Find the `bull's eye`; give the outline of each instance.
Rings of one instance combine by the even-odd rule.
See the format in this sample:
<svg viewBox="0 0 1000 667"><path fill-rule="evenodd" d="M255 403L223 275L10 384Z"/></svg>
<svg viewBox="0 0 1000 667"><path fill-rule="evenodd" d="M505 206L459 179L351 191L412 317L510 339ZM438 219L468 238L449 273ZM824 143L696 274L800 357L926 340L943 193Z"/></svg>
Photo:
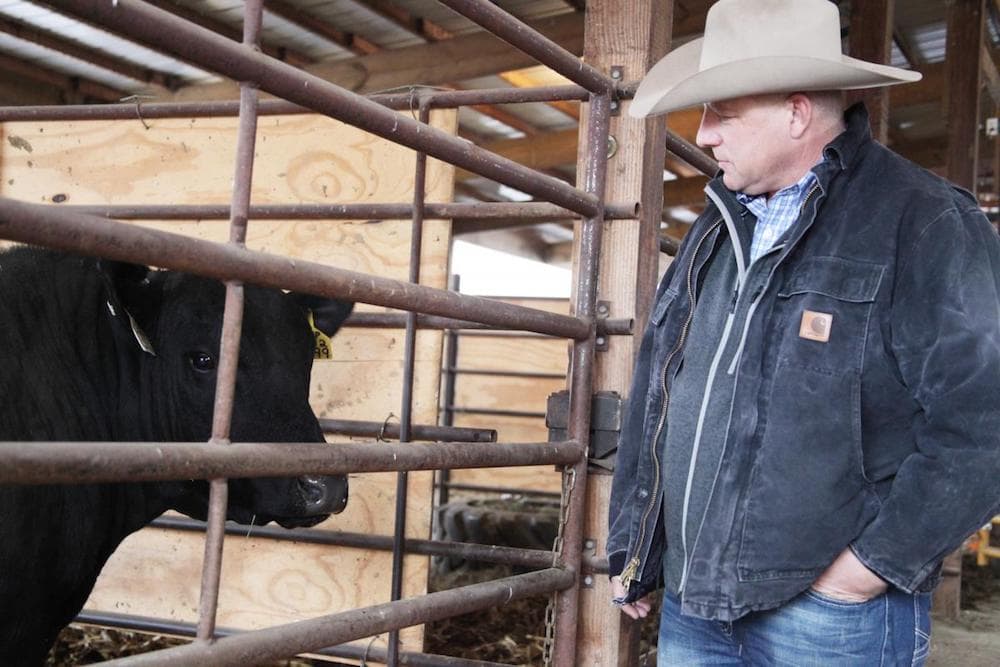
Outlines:
<svg viewBox="0 0 1000 667"><path fill-rule="evenodd" d="M217 365L214 357L206 352L195 351L188 353L189 361L193 369L199 372L205 373L213 371Z"/></svg>

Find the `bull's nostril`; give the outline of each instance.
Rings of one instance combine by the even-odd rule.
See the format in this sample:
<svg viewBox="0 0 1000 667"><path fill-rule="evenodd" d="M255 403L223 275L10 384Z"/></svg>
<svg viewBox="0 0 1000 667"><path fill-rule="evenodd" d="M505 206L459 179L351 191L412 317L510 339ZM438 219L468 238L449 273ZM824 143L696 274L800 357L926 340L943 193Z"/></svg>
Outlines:
<svg viewBox="0 0 1000 667"><path fill-rule="evenodd" d="M304 501L309 505L318 505L323 504L327 496L327 487L321 479L310 477L303 477L298 480L298 484Z"/></svg>

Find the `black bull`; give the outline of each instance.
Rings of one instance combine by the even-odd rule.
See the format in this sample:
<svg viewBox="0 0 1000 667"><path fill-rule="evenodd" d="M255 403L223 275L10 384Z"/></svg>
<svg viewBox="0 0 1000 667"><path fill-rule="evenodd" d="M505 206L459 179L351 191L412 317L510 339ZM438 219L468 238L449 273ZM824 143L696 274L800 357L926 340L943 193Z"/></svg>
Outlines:
<svg viewBox="0 0 1000 667"><path fill-rule="evenodd" d="M7 441L207 441L210 437L225 288L220 283L188 275L72 256L21 246L0 254L0 447ZM173 482L43 486L0 486L0 665L40 665L60 629L79 612L106 560L124 538L170 508L201 519L207 512L207 482L186 480ZM310 312L318 329L331 336L353 309L350 303L247 286L231 433L231 441L272 442L319 442L324 436L307 400L315 340L307 319ZM286 527L313 525L344 508L348 497L346 476L231 480L227 518L243 523L276 522Z"/></svg>

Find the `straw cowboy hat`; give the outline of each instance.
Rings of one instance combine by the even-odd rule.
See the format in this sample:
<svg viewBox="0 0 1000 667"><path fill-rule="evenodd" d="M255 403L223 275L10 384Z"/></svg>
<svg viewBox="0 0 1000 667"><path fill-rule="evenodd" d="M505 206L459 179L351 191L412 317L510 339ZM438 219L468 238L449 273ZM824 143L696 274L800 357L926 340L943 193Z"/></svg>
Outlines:
<svg viewBox="0 0 1000 667"><path fill-rule="evenodd" d="M720 0L708 10L704 36L679 47L660 60L643 79L630 106L629 115L639 118L663 113L699 104L756 94L813 90L841 90L883 86L916 81L921 78L921 73L859 60L842 54L839 10L830 0Z"/></svg>

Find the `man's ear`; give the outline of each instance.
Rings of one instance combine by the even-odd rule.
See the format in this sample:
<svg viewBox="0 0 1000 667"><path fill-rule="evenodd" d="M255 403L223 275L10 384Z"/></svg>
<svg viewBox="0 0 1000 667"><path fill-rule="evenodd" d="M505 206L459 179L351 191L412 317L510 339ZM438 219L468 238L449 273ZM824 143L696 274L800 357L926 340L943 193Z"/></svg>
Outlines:
<svg viewBox="0 0 1000 667"><path fill-rule="evenodd" d="M789 132L792 139L801 139L804 135L813 121L813 106L812 101L808 96L801 93L793 93L786 98L786 103L790 110L791 114L789 122Z"/></svg>
<svg viewBox="0 0 1000 667"><path fill-rule="evenodd" d="M286 296L291 298L308 312L312 314L312 321L316 329L328 336L332 336L336 332L351 313L354 306L354 302L296 293L290 293Z"/></svg>
<svg viewBox="0 0 1000 667"><path fill-rule="evenodd" d="M107 308L111 317L125 328L143 351L155 356L155 351L146 332L153 329L159 306L159 291L154 285L152 280L156 272L143 265L99 259L97 263L98 270L106 287Z"/></svg>

